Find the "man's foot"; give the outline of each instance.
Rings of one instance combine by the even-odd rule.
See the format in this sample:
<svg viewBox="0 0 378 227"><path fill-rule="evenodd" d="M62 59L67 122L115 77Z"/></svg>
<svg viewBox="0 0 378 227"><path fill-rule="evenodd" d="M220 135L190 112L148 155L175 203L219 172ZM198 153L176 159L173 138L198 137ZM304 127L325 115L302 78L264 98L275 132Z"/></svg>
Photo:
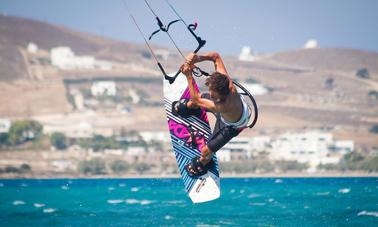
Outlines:
<svg viewBox="0 0 378 227"><path fill-rule="evenodd" d="M200 160L200 157L196 157L192 159L192 161L185 166L185 170L186 170L189 176L194 177L198 177L208 173L206 172L214 166L214 161L211 159L208 163L204 165Z"/></svg>
<svg viewBox="0 0 378 227"><path fill-rule="evenodd" d="M180 116L185 118L190 116L199 114L201 110L199 107L193 107L193 104L188 102L192 101L189 99L181 99L178 101L174 101L172 104L172 113L176 116Z"/></svg>

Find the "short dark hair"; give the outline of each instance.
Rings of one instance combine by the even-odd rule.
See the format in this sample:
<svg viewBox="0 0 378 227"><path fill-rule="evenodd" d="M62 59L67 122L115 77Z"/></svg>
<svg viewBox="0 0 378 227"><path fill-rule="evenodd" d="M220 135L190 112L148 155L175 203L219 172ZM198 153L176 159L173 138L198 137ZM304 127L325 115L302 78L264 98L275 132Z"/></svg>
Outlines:
<svg viewBox="0 0 378 227"><path fill-rule="evenodd" d="M209 78L206 79L206 83L205 83L209 88L210 89L217 92L221 95L223 96L227 96L230 92L229 85L229 78L225 75L218 72L214 72L216 73L211 74Z"/></svg>

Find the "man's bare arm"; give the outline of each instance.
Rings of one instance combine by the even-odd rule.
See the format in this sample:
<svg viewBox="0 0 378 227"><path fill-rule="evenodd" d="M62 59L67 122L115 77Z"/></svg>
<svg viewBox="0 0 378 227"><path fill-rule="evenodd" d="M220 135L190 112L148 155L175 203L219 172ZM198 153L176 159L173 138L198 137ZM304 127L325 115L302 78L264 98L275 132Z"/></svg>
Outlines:
<svg viewBox="0 0 378 227"><path fill-rule="evenodd" d="M193 59L192 62L195 63L205 61L207 60L212 61L214 62L215 70L220 73L227 76L230 82L229 87L231 91L236 91L236 89L233 84L231 79L227 71L222 59L219 54L220 53L214 52L209 52L203 55L195 55L191 58Z"/></svg>
<svg viewBox="0 0 378 227"><path fill-rule="evenodd" d="M215 103L210 100L201 98L200 93L195 89L194 84L194 80L192 76L192 71L191 71L194 65L190 65L186 63L181 67L181 69L182 73L186 76L191 97L192 97L192 101L194 105L207 109L211 111L216 111Z"/></svg>

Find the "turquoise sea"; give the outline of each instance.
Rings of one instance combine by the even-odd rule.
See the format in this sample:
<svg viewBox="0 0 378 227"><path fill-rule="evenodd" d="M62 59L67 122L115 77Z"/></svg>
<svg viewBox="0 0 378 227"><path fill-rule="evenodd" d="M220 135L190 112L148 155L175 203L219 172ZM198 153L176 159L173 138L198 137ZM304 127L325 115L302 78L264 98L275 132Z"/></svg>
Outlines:
<svg viewBox="0 0 378 227"><path fill-rule="evenodd" d="M193 204L187 196L181 179L68 179L46 180L0 180L0 226L7 226L378 226L378 178L254 178L236 179L229 178L221 180L221 198L215 201L202 204Z"/></svg>

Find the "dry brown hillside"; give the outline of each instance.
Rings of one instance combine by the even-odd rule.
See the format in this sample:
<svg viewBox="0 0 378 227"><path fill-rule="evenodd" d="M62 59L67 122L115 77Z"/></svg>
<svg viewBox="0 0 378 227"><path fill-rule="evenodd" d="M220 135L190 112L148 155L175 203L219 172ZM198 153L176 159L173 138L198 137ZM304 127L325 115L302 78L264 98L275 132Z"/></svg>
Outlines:
<svg viewBox="0 0 378 227"><path fill-rule="evenodd" d="M44 120L46 114L67 114L77 111L67 99L67 94L71 94L73 90L88 91L92 82L99 79L133 79L117 83L123 93L127 95L128 90L136 90L146 96L146 106L130 104L132 110L125 121L125 115L120 115L116 110L112 110L112 117L120 121L111 122L108 116L96 118L103 127L119 126L119 122L125 123L130 129L145 129L153 126L154 130L165 130L165 115L158 101L162 99L162 84L155 81L159 76L156 65L148 56L148 50L143 46L104 38L41 22L8 16L0 16L0 116L13 118L32 117ZM269 93L256 97L259 105L260 116L256 129L245 133L252 136L256 133L274 132L293 129L320 128L331 130L340 138L355 139L359 144L378 145L378 136L369 132L369 128L378 122L378 101L376 97L368 96L370 92L378 91L378 53L347 49L327 48L301 49L261 56L255 62L242 62L232 56L225 57L225 62L231 75L243 83L252 79L269 88ZM48 60L48 54L51 47L62 46L69 46L78 54L92 55L97 58L111 61L120 66L110 71L88 70L66 71L59 70L48 64L44 65L33 64L34 59L41 56ZM42 51L40 56L29 55L25 48L30 41L36 43ZM366 69L369 73L369 78L357 77L356 72L360 69ZM179 61L177 57L171 54L168 60L172 67ZM64 80L74 81L72 86L65 85ZM57 121L69 121L67 116L63 116ZM149 113L154 113L154 118L149 117ZM142 77L151 82L143 82Z"/></svg>

